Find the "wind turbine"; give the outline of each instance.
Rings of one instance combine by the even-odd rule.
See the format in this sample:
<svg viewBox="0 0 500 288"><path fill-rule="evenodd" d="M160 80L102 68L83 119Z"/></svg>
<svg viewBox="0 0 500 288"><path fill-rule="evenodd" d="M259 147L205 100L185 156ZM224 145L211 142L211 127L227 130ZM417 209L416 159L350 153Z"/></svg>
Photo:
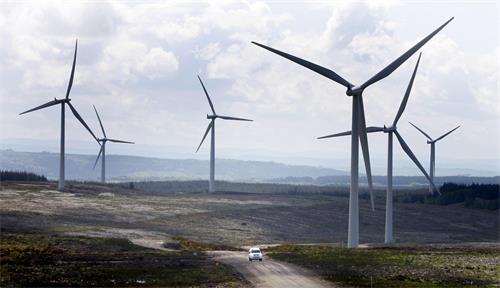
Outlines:
<svg viewBox="0 0 500 288"><path fill-rule="evenodd" d="M93 106L93 107L97 116L103 135L103 138L97 139L97 140L100 144L101 147L93 168L95 169L97 163L102 153L101 165L102 163L101 172L101 183L105 183L105 146L107 141L118 143L134 144L134 142L130 142L121 140L107 138L104 128L98 113L94 105Z"/></svg>
<svg viewBox="0 0 500 288"><path fill-rule="evenodd" d="M353 96L352 105L351 150L351 175L349 207L348 240L347 244L350 249L359 246L359 205L358 201L359 187L359 181L358 166L359 154L358 137L361 144L365 164L372 203L372 209L374 208L373 203L373 198L371 172L367 135L362 96L364 89L388 76L407 60L411 56L449 23L454 19L453 17L442 25L407 51L402 55L360 86L356 86L329 69L297 57L255 42L252 43L290 60L330 79L346 87L346 96Z"/></svg>
<svg viewBox="0 0 500 288"><path fill-rule="evenodd" d="M386 210L385 227L385 243L393 243L393 191L392 187L393 173L393 134L395 134L402 148L409 157L421 171L429 181L430 185L435 189L431 191L437 191L431 178L420 163L416 157L397 130L397 124L405 109L413 84L421 57L421 53L420 53L408 86L392 125L388 127L367 127L366 129L367 133L380 132L388 133L388 149L387 172ZM328 138L351 135L351 131L348 131L317 138L320 139Z"/></svg>
<svg viewBox="0 0 500 288"><path fill-rule="evenodd" d="M202 86L213 114L211 115L207 115L207 119L210 119L210 122L202 139L196 151L198 152L206 137L210 130L211 132L211 137L210 160L210 173L209 188L209 192L215 192L215 182L214 178L215 162L215 120L218 118L225 120L248 121L254 121L249 119L239 118L227 116L217 115L214 108L213 104L205 87L199 75L198 78Z"/></svg>
<svg viewBox="0 0 500 288"><path fill-rule="evenodd" d="M427 143L431 145L430 162L430 177L432 181L434 180L435 170L435 143L440 140L447 136L460 127L460 125L458 126L446 133L434 140L426 133L421 129L412 123L408 122L419 131L425 136L426 136L428 140ZM433 187L430 186L429 188L432 193L432 191Z"/></svg>
<svg viewBox="0 0 500 288"><path fill-rule="evenodd" d="M19 114L20 115L41 109L60 104L61 106L61 110L60 153L59 178L58 189L63 191L65 184L65 104L68 104L73 114L88 131L97 142L97 138L74 107L70 102L71 100L69 96L72 87L74 76L75 68L77 52L77 41L76 39L74 57L69 81L65 98L61 99L53 98L55 99L32 109L26 111Z"/></svg>

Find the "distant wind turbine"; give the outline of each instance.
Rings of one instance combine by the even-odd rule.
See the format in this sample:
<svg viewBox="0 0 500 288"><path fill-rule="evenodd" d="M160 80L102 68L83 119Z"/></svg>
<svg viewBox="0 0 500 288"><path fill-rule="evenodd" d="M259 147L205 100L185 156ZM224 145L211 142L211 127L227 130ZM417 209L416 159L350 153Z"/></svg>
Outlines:
<svg viewBox="0 0 500 288"><path fill-rule="evenodd" d="M73 114L88 131L97 142L97 139L92 131L82 118L74 107L70 102L71 100L69 97L73 82L75 69L76 60L77 52L77 46L78 42L76 41L75 45L75 49L73 63L69 81L65 98L59 99L54 98L53 100L34 108L21 113L20 115L41 109L60 104L61 105L61 109L60 152L59 178L58 189L60 190L64 189L65 183L65 104L68 104Z"/></svg>
<svg viewBox="0 0 500 288"><path fill-rule="evenodd" d="M198 78L202 86L205 93L212 112L212 116L207 114L207 119L210 119L210 122L202 139L196 151L198 152L206 137L211 130L211 137L210 160L210 173L209 188L209 192L215 192L215 182L214 178L215 162L215 121L218 117L224 120L248 121L252 121L254 120L218 115L215 111L214 106L204 85L199 75Z"/></svg>
<svg viewBox="0 0 500 288"><path fill-rule="evenodd" d="M451 18L438 28L402 55L360 86L355 86L330 69L326 68L305 60L264 45L252 41L252 43L290 60L330 79L346 87L346 95L353 96L352 105L351 150L351 175L349 207L348 240L347 244L350 249L359 245L359 200L358 196L359 192L359 175L358 166L359 154L358 137L361 144L372 202L372 209L374 209L371 169L369 157L369 152L366 127L362 95L364 90L371 85L387 77L423 46L427 42L447 25L454 18Z"/></svg>
<svg viewBox="0 0 500 288"><path fill-rule="evenodd" d="M100 144L101 147L93 168L95 169L97 163L102 153L101 165L102 163L101 172L101 182L105 184L105 150L106 142L108 141L116 143L119 143L134 144L134 142L130 142L121 140L107 138L104 128L98 113L94 105L93 106L93 107L97 116L103 135L103 138L97 139L97 140Z"/></svg>
<svg viewBox="0 0 500 288"><path fill-rule="evenodd" d="M409 123L424 135L428 139L427 144L430 144L431 149L430 158L430 177L432 181L434 180L435 170L435 143L440 140L447 136L460 127L460 125L458 126L446 133L434 140L426 133L421 129L412 123L410 121ZM430 186L429 188L431 192L433 188L433 187Z"/></svg>
<svg viewBox="0 0 500 288"><path fill-rule="evenodd" d="M393 179L393 133L395 134L402 148L405 152L426 177L429 181L430 185L435 189L432 191L437 191L432 180L397 130L397 123L402 115L406 106L414 81L420 60L422 54L420 53L408 86L392 125L388 127L367 127L366 129L367 133L380 132L388 133L388 151L387 174L386 208L385 229L385 243L393 243L393 191L392 187ZM328 138L351 135L351 131L348 131L317 138L320 139Z"/></svg>

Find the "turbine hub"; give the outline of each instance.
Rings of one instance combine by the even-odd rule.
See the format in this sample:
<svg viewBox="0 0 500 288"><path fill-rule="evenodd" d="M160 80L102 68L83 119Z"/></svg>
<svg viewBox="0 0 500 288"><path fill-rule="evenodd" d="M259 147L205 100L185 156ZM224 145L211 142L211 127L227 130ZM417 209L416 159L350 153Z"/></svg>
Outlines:
<svg viewBox="0 0 500 288"><path fill-rule="evenodd" d="M393 126L387 127L384 125L384 129L383 132L386 133L394 132L396 129L397 128Z"/></svg>
<svg viewBox="0 0 500 288"><path fill-rule="evenodd" d="M349 96L358 96L362 94L363 90L361 87L353 86L351 87L350 87L346 90L346 94Z"/></svg>
<svg viewBox="0 0 500 288"><path fill-rule="evenodd" d="M207 113L207 119L215 119L219 116L215 115L208 115Z"/></svg>

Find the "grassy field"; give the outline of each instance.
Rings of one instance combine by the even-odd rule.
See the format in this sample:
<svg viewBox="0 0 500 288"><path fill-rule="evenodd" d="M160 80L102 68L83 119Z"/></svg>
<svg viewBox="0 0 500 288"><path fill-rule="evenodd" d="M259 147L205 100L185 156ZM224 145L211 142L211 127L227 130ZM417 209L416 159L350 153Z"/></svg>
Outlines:
<svg viewBox="0 0 500 288"><path fill-rule="evenodd" d="M26 183L8 182L0 184L0 214L2 231L22 233L34 231L75 235L134 239L181 237L199 242L224 244L233 246L252 245L262 243L328 243L345 241L347 237L348 197L306 193L287 194L235 193L193 193L189 192L153 193L145 191L96 184L67 182L67 191L59 192L55 183ZM498 211L470 209L454 205L444 206L410 203L395 203L394 208L394 228L396 240L401 243L454 243L499 241L499 222ZM376 191L376 212L371 211L369 199L360 199L360 243L380 243L384 240L385 203L382 191Z"/></svg>
<svg viewBox="0 0 500 288"><path fill-rule="evenodd" d="M135 245L126 239L58 236L52 235L30 234L8 234L2 233L0 247L0 287L34 286L87 287L107 287L112 286L119 287L136 286L185 287L236 287L245 286L244 280L232 269L222 264L215 262L203 254L190 251L171 252L149 249Z"/></svg>
<svg viewBox="0 0 500 288"><path fill-rule="evenodd" d="M300 265L315 271L325 279L343 285L363 287L500 287L500 250L499 246L478 248L466 247L438 247L424 246L381 248L351 249L321 246L282 245L265 250L272 258Z"/></svg>
<svg viewBox="0 0 500 288"><path fill-rule="evenodd" d="M293 243L344 243L347 235L348 198L335 194L298 193L289 194L235 193L152 192L100 184L68 182L66 191L58 192L55 183L2 182L0 186L0 286L223 286L235 286L246 285L239 275L225 265L218 265L203 253L209 250L233 250L242 245ZM317 271L327 279L351 285L381 287L414 287L445 286L454 287L471 283L477 286L498 284L500 260L498 250L445 248L413 249L408 248L347 250L321 247L293 246L273 248L273 257L303 265ZM449 246L471 242L497 242L499 238L499 222L498 211L470 209L455 205L442 206L411 203L395 203L395 236L398 243L445 243ZM382 243L384 238L385 202L380 191L376 191L376 212L371 211L369 199L360 198L360 243ZM179 251L160 251L165 248Z"/></svg>

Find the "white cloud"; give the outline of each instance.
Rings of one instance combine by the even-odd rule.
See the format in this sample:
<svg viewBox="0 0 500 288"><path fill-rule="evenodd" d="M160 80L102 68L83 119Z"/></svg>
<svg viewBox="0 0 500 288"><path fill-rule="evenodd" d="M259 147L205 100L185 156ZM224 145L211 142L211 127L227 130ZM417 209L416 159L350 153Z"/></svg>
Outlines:
<svg viewBox="0 0 500 288"><path fill-rule="evenodd" d="M172 52L166 51L159 47L155 47L148 50L147 46L140 42L122 41L111 45L104 48L102 59L98 65L99 73L108 80L114 80L123 83L130 81L135 81L139 77L145 77L151 79L159 78L167 76L177 71L179 66L179 62L176 57Z"/></svg>
<svg viewBox="0 0 500 288"><path fill-rule="evenodd" d="M220 43L216 42L214 43L210 43L204 47L195 49L194 52L195 57L208 61L208 60L212 60L222 49Z"/></svg>
<svg viewBox="0 0 500 288"><path fill-rule="evenodd" d="M151 79L160 78L177 71L179 67L179 63L175 55L171 52L164 51L162 48L155 47L150 50L141 62L139 66L140 71L144 73L145 76Z"/></svg>
<svg viewBox="0 0 500 288"><path fill-rule="evenodd" d="M1 123L2 137L9 138L31 134L35 123L48 127L36 137L53 137L52 114L45 112L20 120L12 113L63 95L68 81L75 37L80 40L73 94L75 104L86 118L94 117L90 104L97 103L109 130L139 138L147 144L169 143L186 147L197 144L206 125L203 115L208 107L195 75L201 73L219 109L226 114L255 118L255 122L247 126L223 124L218 135L222 147L263 150L287 146L282 153L299 154L305 151L340 157L344 156L343 141L314 142L313 137L350 128L351 98L345 96L345 88L298 65L254 45L250 41L261 42L332 69L354 84L361 84L440 24L431 20L416 24L393 18L408 4L391 1L298 3L238 2L229 1L203 2L44 2L0 3L0 34ZM459 122L464 124L463 145L484 145L481 151L463 153L473 157L483 157L497 152L495 143L478 143L483 123L497 123L500 115L498 83L498 61L500 48L486 52L464 49L455 31L480 31L484 28L463 30L463 25L474 26L475 22L461 23L458 18L424 46L422 59L408 107L400 123L401 129L407 129L406 120L419 120L424 127L436 127L436 134ZM364 97L368 124L379 125L391 123L404 92L416 60L416 54L392 74L366 90ZM458 157L464 146L456 145L445 151L448 157ZM384 154L385 148L374 139L373 154ZM422 140L407 130L409 142ZM416 145L417 153L428 153L423 146ZM88 138L84 131L72 137ZM465 129L473 131L477 134L466 134Z"/></svg>

